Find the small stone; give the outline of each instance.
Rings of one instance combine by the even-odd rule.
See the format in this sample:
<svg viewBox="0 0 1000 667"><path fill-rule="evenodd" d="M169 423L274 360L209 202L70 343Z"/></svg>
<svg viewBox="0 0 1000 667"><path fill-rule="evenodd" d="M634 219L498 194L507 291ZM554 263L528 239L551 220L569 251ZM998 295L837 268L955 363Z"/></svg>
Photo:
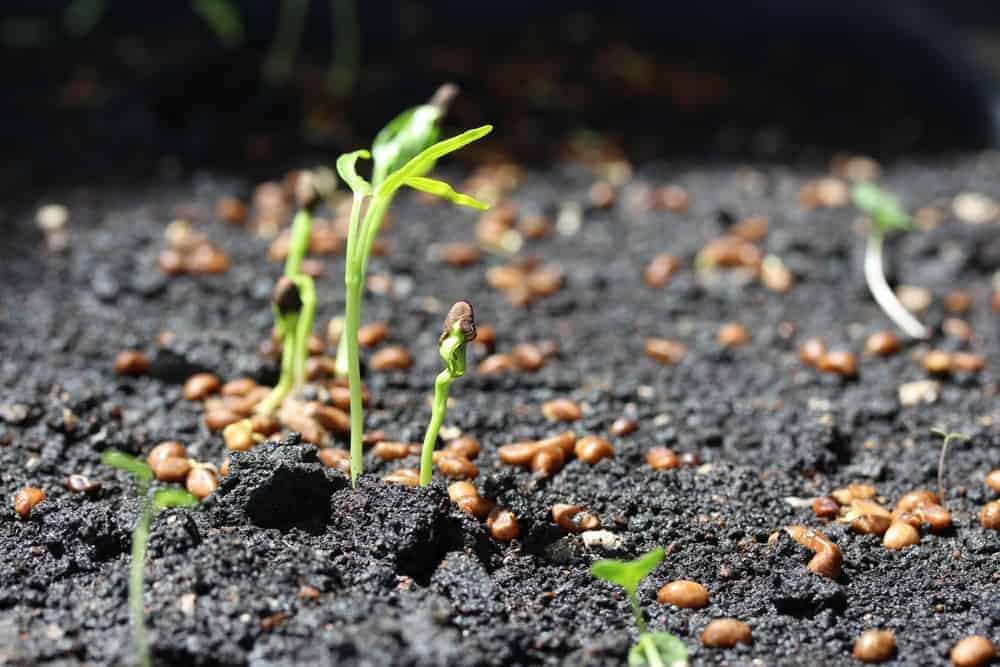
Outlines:
<svg viewBox="0 0 1000 667"><path fill-rule="evenodd" d="M952 202L952 209L956 217L963 222L970 224L985 224L997 218L998 207L995 201L987 195L971 192L964 192L955 196Z"/></svg>
<svg viewBox="0 0 1000 667"><path fill-rule="evenodd" d="M910 407L920 404L932 404L938 399L940 383L934 380L919 380L902 384L898 388L898 397L899 401L902 406Z"/></svg>

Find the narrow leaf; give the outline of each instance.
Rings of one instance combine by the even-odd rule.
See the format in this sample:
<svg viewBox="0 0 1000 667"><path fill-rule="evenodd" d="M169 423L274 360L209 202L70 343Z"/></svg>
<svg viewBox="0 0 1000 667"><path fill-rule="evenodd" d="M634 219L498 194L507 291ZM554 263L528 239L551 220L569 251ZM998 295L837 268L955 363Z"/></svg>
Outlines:
<svg viewBox="0 0 1000 667"><path fill-rule="evenodd" d="M629 594L634 594L640 582L654 569L661 563L665 556L665 552L662 547L658 547L632 561L623 561L611 559L599 560L592 565L591 572L596 577L623 587Z"/></svg>
<svg viewBox="0 0 1000 667"><path fill-rule="evenodd" d="M437 143L424 150L410 160L402 167L390 175L380 184L376 188L376 196L385 196L390 194L400 187L410 178L414 176L422 176L439 158L456 151L490 133L493 129L493 125L484 125Z"/></svg>
<svg viewBox="0 0 1000 667"><path fill-rule="evenodd" d="M152 471L148 465L135 457L115 449L109 449L102 453L101 459L104 464L121 470L129 473L143 480L148 480L152 478Z"/></svg>
<svg viewBox="0 0 1000 667"><path fill-rule="evenodd" d="M336 163L337 171L341 178L351 189L356 196L368 196L371 192L371 185L363 178L356 173L356 163L358 159L370 159L371 155L369 151L363 149L347 153L339 156Z"/></svg>
<svg viewBox="0 0 1000 667"><path fill-rule="evenodd" d="M433 105L425 104L407 110L399 114L378 133L373 141L372 152L374 161L373 184L377 188L387 176L395 171L437 140L439 136L439 129L437 124L443 113L441 108Z"/></svg>
<svg viewBox="0 0 1000 667"><path fill-rule="evenodd" d="M153 498L153 505L155 509L159 510L178 507L192 507L198 505L198 499L189 492L179 489L172 488L170 489L160 489L155 492Z"/></svg>
<svg viewBox="0 0 1000 667"><path fill-rule="evenodd" d="M490 205L476 199L472 196L457 192L446 182L431 178L418 176L412 176L405 180L405 185L413 188L448 200L455 204L472 208L483 211L488 210Z"/></svg>

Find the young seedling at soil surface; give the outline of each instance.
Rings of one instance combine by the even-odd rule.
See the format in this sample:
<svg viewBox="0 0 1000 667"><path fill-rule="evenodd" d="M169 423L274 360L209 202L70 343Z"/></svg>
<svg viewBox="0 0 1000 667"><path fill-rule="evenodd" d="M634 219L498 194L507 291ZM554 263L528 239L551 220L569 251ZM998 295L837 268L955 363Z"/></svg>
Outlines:
<svg viewBox="0 0 1000 667"><path fill-rule="evenodd" d="M648 631L637 596L637 589L642 580L664 560L665 552L661 546L653 550L632 561L624 561L612 559L599 560L592 565L591 572L596 577L622 587L627 593L639 634L638 642L629 650L628 661L629 667L687 667L687 652L682 642L670 633Z"/></svg>
<svg viewBox="0 0 1000 667"><path fill-rule="evenodd" d="M459 205L485 210L489 206L467 195L455 192L448 183L423 176L431 170L438 159L487 135L493 128L488 124L426 147L438 134L437 121L443 113L443 102L435 101L440 97L450 98L454 93L453 87L447 94L439 92L431 103L404 112L383 129L376 138L371 151L361 150L339 156L337 163L338 173L354 192L349 225L345 271L346 305L342 341L350 394L351 448L351 475L354 486L363 468L362 451L363 419L358 332L360 326L361 302L368 260L382 222L397 191L404 185L448 200ZM356 173L357 160L373 158L373 176L371 184Z"/></svg>
<svg viewBox="0 0 1000 667"><path fill-rule="evenodd" d="M854 186L852 196L855 205L871 217L872 225L866 244L864 263L865 278L872 295L887 316L909 336L918 339L928 338L928 331L899 301L885 279L883 267L883 244L885 235L894 230L906 231L912 228L911 219L902 208L897 199L870 183L861 183Z"/></svg>
<svg viewBox="0 0 1000 667"><path fill-rule="evenodd" d="M476 332L473 308L469 302L459 301L452 306L445 319L442 333L439 339L439 352L445 367L436 379L431 419L423 441L419 482L421 486L426 486L430 483L432 476L434 446L447 409L447 402L450 385L456 379L464 375L466 368L466 344L476 338Z"/></svg>
<svg viewBox="0 0 1000 667"><path fill-rule="evenodd" d="M129 455L116 450L106 450L102 456L102 462L131 474L135 480L139 506L138 516L133 532L129 584L129 605L136 664L142 667L152 665L145 629L143 594L144 584L144 569L150 528L155 514L160 510L175 507L189 507L197 505L198 501L191 493L178 489L158 489L150 496L150 484L153 478L153 472L147 464Z"/></svg>
<svg viewBox="0 0 1000 667"><path fill-rule="evenodd" d="M965 434L957 432L949 432L942 428L932 428L931 432L943 438L939 460L938 473L938 497L943 505L945 502L945 495L944 472L947 451L952 440L968 440L969 436Z"/></svg>

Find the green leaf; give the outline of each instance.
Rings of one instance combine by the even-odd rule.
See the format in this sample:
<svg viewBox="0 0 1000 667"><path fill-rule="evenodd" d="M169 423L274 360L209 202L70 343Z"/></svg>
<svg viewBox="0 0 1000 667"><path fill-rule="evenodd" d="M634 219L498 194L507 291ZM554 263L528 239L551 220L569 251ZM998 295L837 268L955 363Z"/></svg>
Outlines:
<svg viewBox="0 0 1000 667"><path fill-rule="evenodd" d="M858 183L852 189L852 198L856 206L870 216L881 232L886 232L894 229L907 230L911 228L911 220L896 197L882 190L872 183Z"/></svg>
<svg viewBox="0 0 1000 667"><path fill-rule="evenodd" d="M443 114L443 110L437 106L425 104L404 111L387 124L375 137L372 147L372 153L374 161L373 184L376 188L384 181L387 176L397 170L438 139L440 132L437 124Z"/></svg>
<svg viewBox="0 0 1000 667"><path fill-rule="evenodd" d="M658 547L632 561L624 561L612 559L599 560L592 565L591 571L594 576L598 578L620 586L626 590L630 595L634 595L640 582L664 560L665 552L662 547Z"/></svg>
<svg viewBox="0 0 1000 667"><path fill-rule="evenodd" d="M368 159L372 156L368 150L358 150L353 152L340 155L337 160L336 165L337 171L341 178L357 196L368 196L371 192L371 185L363 178L356 173L356 163L358 159Z"/></svg>
<svg viewBox="0 0 1000 667"><path fill-rule="evenodd" d="M153 496L153 507L157 510L179 507L192 507L197 505L199 501L195 496L184 490L173 488L168 489L158 489Z"/></svg>
<svg viewBox="0 0 1000 667"><path fill-rule="evenodd" d="M489 205L469 195L457 192L446 182L430 178L418 176L412 176L405 180L405 185L413 188L448 200L457 205L465 206L483 211L490 209Z"/></svg>
<svg viewBox="0 0 1000 667"><path fill-rule="evenodd" d="M141 480L147 481L152 478L152 472L150 468L146 463L135 457L115 449L109 449L102 453L101 459L103 464L116 468L129 473L135 476Z"/></svg>
<svg viewBox="0 0 1000 667"><path fill-rule="evenodd" d="M493 125L484 125L437 143L427 148L411 159L399 169L391 174L382 182L376 185L375 192L376 196L388 196L414 176L422 176L435 164L436 160L443 156L456 151L490 133L493 129Z"/></svg>
<svg viewBox="0 0 1000 667"><path fill-rule="evenodd" d="M628 655L628 667L648 667L651 663L647 658L643 640L650 641L654 644L656 650L664 667L688 667L688 653L684 644L675 636L666 632L656 632L642 635L639 642L632 647Z"/></svg>

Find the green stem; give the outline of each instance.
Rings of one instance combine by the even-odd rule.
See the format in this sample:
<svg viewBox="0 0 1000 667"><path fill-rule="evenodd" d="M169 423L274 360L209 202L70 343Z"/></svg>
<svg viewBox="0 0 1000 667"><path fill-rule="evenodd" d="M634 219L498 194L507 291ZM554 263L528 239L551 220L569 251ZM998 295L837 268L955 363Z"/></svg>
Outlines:
<svg viewBox="0 0 1000 667"><path fill-rule="evenodd" d="M345 276L346 292L346 305L345 322L343 335L346 339L348 366L348 374L350 401L350 424L351 428L350 447L351 473L352 485L356 488L358 479L363 469L363 431L364 417L363 413L358 334L360 323L360 310L363 282L360 269L355 262L349 262L347 275Z"/></svg>
<svg viewBox="0 0 1000 667"><path fill-rule="evenodd" d="M300 209L296 214L293 220L290 238L289 249L284 268L284 275L289 278L294 278L301 273L301 264L308 250L311 232L312 216L307 210Z"/></svg>
<svg viewBox="0 0 1000 667"><path fill-rule="evenodd" d="M282 0L279 14L277 32L273 43L264 65L264 75L272 83L283 83L290 75L294 58L298 48L309 0Z"/></svg>
<svg viewBox="0 0 1000 667"><path fill-rule="evenodd" d="M299 290L302 307L295 323L294 350L292 381L292 387L296 390L300 389L305 383L306 378L305 367L308 354L308 342L314 323L316 308L316 299L314 283L310 276L300 275L294 279Z"/></svg>
<svg viewBox="0 0 1000 667"><path fill-rule="evenodd" d="M651 634L644 632L639 636L639 643L642 647L647 661L651 667L665 667L664 663L659 653Z"/></svg>
<svg viewBox="0 0 1000 667"><path fill-rule="evenodd" d="M629 600L635 620L641 636L647 633L647 628L637 596L633 591L629 595Z"/></svg>
<svg viewBox="0 0 1000 667"><path fill-rule="evenodd" d="M420 475L419 482L421 486L427 486L431 482L433 469L433 454L439 431L446 413L449 388L454 379L447 369L438 374L435 383L435 390L431 418L423 442L421 457Z"/></svg>
<svg viewBox="0 0 1000 667"><path fill-rule="evenodd" d="M278 316L279 330L282 334L283 338L282 367L279 382L259 405L256 410L259 414L270 415L277 409L294 386L295 376L294 365L296 350L296 329L298 321L298 314L292 313L285 316Z"/></svg>
<svg viewBox="0 0 1000 667"><path fill-rule="evenodd" d="M331 14L333 18L333 30L335 37L333 60L328 73L326 83L328 92L338 97L347 96L355 84L361 56L360 28L355 0L331 0Z"/></svg>
<svg viewBox="0 0 1000 667"><path fill-rule="evenodd" d="M153 511L148 492L148 481L137 479L137 491L139 499L139 513L133 533L129 583L130 622L132 626L133 640L137 663L142 667L150 667L151 659L146 634L144 608L144 571L149 533L152 520Z"/></svg>

